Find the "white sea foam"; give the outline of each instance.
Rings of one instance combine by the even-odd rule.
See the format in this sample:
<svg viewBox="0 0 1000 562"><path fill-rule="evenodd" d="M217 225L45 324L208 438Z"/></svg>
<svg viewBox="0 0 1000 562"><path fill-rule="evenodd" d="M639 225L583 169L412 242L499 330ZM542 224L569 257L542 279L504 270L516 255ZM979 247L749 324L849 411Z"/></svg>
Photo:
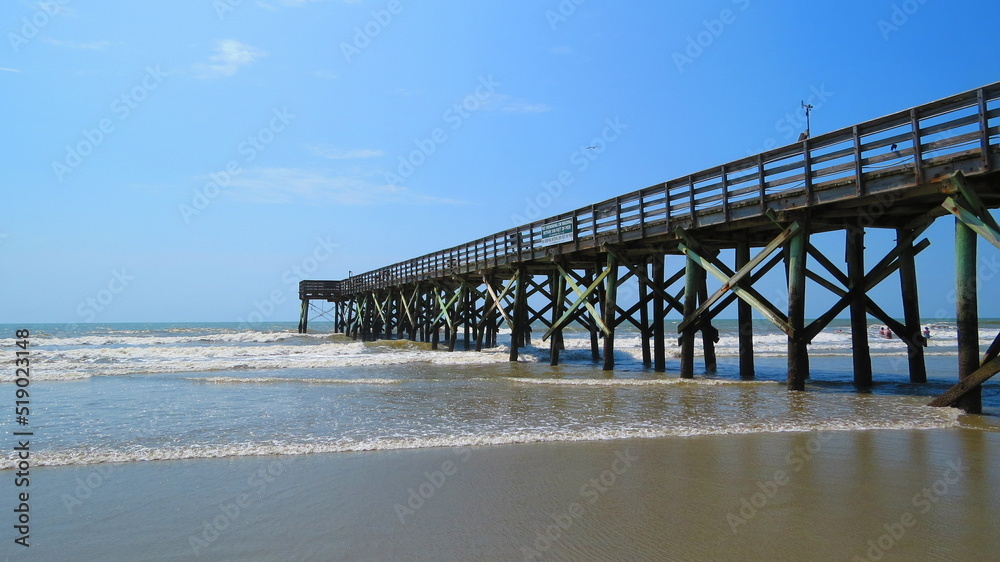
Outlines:
<svg viewBox="0 0 1000 562"><path fill-rule="evenodd" d="M260 346L239 345L223 346L144 346L50 350L37 352L38 357L32 366L32 379L53 381L78 379L98 375L160 374L209 371L280 369L292 368L307 369L346 367L383 366L416 363L425 363L441 365L487 364L507 361L507 357L493 349L487 352L459 351L452 352L418 349L382 349L359 342L294 345L279 344ZM0 382L13 382L13 374L0 375Z"/></svg>
<svg viewBox="0 0 1000 562"><path fill-rule="evenodd" d="M821 431L851 431L885 429L929 429L953 427L957 425L957 411L945 408L927 408L924 415L903 421L883 420L858 421L846 419L829 420L737 423L717 426L593 429L578 431L556 430L530 430L474 435L410 437L406 438L381 438L362 440L321 440L297 443L239 443L224 445L206 445L181 447L141 448L130 450L114 450L98 448L69 450L54 452L39 451L32 454L34 466L57 466L235 457L378 451L446 447L482 446L548 442L598 441L641 438L682 437L735 434L758 434ZM0 461L0 471L15 467L16 459L9 457Z"/></svg>
<svg viewBox="0 0 1000 562"><path fill-rule="evenodd" d="M270 332L243 331L239 332L205 333L179 336L167 335L128 335L118 334L92 335L73 337L36 337L33 345L44 346L72 347L85 346L133 346L226 343L275 343L294 339L317 340L329 340L332 336L328 334L300 334L288 332Z"/></svg>
<svg viewBox="0 0 1000 562"><path fill-rule="evenodd" d="M399 379L377 378L335 379L305 378L279 377L241 377L220 376L216 377L185 377L185 379L198 382L220 384L262 384L279 383L332 384L355 385L375 385L398 384L405 381Z"/></svg>
<svg viewBox="0 0 1000 562"><path fill-rule="evenodd" d="M744 385L778 385L777 381L734 380L716 379L690 379L674 378L652 379L552 379L512 377L508 379L512 382L524 384L549 385L615 387L622 386L659 386L682 385L713 386Z"/></svg>

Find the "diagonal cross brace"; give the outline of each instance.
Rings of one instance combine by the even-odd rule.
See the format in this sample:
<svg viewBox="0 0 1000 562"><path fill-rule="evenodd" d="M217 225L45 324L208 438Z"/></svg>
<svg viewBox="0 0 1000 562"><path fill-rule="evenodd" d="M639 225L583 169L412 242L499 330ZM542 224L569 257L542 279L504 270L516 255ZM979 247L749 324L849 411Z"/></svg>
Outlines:
<svg viewBox="0 0 1000 562"><path fill-rule="evenodd" d="M683 303L677 298L666 292L665 288L673 284L681 276L677 276L664 284L664 287L657 287L649 278L645 271L632 264L627 260L622 259L620 255L609 246L605 246L604 249L615 258L619 265L624 266L630 274L635 276L651 290L649 298L654 298L658 296L668 303L670 307L672 307L679 311L683 309ZM619 281L625 281L627 276Z"/></svg>
<svg viewBox="0 0 1000 562"><path fill-rule="evenodd" d="M969 209L962 203L950 197L941 204L945 209L954 215L956 218L996 247L1000 249L1000 230L994 229L984 217L992 215L978 215Z"/></svg>
<svg viewBox="0 0 1000 562"><path fill-rule="evenodd" d="M833 307L806 327L803 333L803 337L806 341L810 341L836 317L836 315L849 306L852 300L860 294L863 295L876 286L900 267L901 263L898 258L904 246L898 245L878 263L871 270L863 279L858 287L850 288L845 291L828 286L829 289L842 298ZM898 334L906 333L898 331L901 324L888 317L882 318L884 314L871 299L866 296L866 308L888 325ZM917 255L931 244L928 239L924 239L913 247L913 256ZM909 241L904 239L904 245L909 244Z"/></svg>
<svg viewBox="0 0 1000 562"><path fill-rule="evenodd" d="M499 311L506 322L509 328L513 329L513 322L502 305L502 299L505 298L510 291L515 285L517 278L516 274L508 282L499 296L497 295L488 279L484 275L484 282L488 292L493 301L492 306ZM477 327L481 328L487 322L487 316L484 310L484 317Z"/></svg>
<svg viewBox="0 0 1000 562"><path fill-rule="evenodd" d="M707 320L710 321L716 317L739 297L732 291L726 296L712 309L707 311L703 316L697 317L697 325L693 328L697 330L701 329L701 324ZM783 255L779 254L774 256L749 278L749 285L755 283L783 260Z"/></svg>
<svg viewBox="0 0 1000 562"><path fill-rule="evenodd" d="M441 312L432 320L432 325L437 324L443 317L449 329L453 329L453 320L450 311L455 302L465 294L465 287L461 286L457 289L453 296L445 303L444 299L440 296L439 291L447 291L448 289L436 283L433 283L436 289L433 293L441 308Z"/></svg>
<svg viewBox="0 0 1000 562"><path fill-rule="evenodd" d="M957 171L949 178L951 183L966 201L971 212L980 218L985 224L989 228L996 232L1000 231L1000 227L976 192L967 185L965 181L964 175L961 171Z"/></svg>
<svg viewBox="0 0 1000 562"><path fill-rule="evenodd" d="M801 229L800 223L794 222L752 259L735 273L729 276L713 273L724 285L705 301L701 305L690 318L684 320L678 327L678 332L681 332L694 322L706 311L727 293L731 290L739 296L738 288L745 292L749 287L741 283L742 279L752 274L752 270L759 265ZM695 246L695 242L689 238L683 231L678 231L688 245ZM752 305L752 301L746 301ZM714 264L718 266L722 264Z"/></svg>
<svg viewBox="0 0 1000 562"><path fill-rule="evenodd" d="M931 401L927 406L951 406L963 396L999 372L1000 372L1000 358L995 357L982 365L981 367L964 378L943 394Z"/></svg>
<svg viewBox="0 0 1000 562"><path fill-rule="evenodd" d="M600 285L609 274L611 269L606 267L585 290L581 288L565 270L559 264L555 264L557 268L570 287L578 296L578 300L571 305L542 337L543 342L555 331L565 325L582 303L591 312L592 316L598 327L605 335L610 335L610 331L597 311L589 301L588 298Z"/></svg>

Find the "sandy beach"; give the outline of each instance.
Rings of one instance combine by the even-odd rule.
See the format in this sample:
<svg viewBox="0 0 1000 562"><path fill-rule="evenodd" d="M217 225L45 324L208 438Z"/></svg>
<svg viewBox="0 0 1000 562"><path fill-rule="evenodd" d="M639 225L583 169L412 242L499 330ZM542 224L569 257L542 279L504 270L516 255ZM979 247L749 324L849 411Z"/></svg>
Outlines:
<svg viewBox="0 0 1000 562"><path fill-rule="evenodd" d="M1000 456L1000 435L992 429L955 428L928 430L888 430L704 436L288 456L253 457L42 468L36 469L33 547L17 559L144 560L930 560L987 560L1000 546L1000 536L991 520L1000 506L1000 491L992 483Z"/></svg>

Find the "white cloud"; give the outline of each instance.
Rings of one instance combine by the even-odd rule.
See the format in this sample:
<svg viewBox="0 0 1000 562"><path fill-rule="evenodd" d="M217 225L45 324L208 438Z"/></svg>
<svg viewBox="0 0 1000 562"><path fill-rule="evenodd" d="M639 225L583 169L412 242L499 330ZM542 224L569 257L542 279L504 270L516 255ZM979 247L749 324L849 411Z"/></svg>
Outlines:
<svg viewBox="0 0 1000 562"><path fill-rule="evenodd" d="M317 77L322 79L333 80L338 78L336 74L327 70L317 70L312 73L313 76Z"/></svg>
<svg viewBox="0 0 1000 562"><path fill-rule="evenodd" d="M324 171L289 168L254 168L246 171L232 180L227 191L242 199L254 202L271 204L304 203L318 205L328 205L332 204L358 206L382 204L463 204L459 201L428 196L403 187L368 181L365 176L333 176Z"/></svg>
<svg viewBox="0 0 1000 562"><path fill-rule="evenodd" d="M0 67L0 71L9 72L13 72L18 73L22 72L21 70L17 69L2 67Z"/></svg>
<svg viewBox="0 0 1000 562"><path fill-rule="evenodd" d="M380 150L368 149L342 149L325 145L307 145L306 148L312 153L324 158L337 160L344 159L359 159L383 156L384 152Z"/></svg>
<svg viewBox="0 0 1000 562"><path fill-rule="evenodd" d="M196 68L202 72L203 77L232 76L241 68L249 65L258 59L269 55L266 51L245 44L232 38L216 41L215 54L209 57L210 64L196 64Z"/></svg>
<svg viewBox="0 0 1000 562"><path fill-rule="evenodd" d="M63 41L47 37L42 40L49 44L57 46L80 50L102 50L114 44L109 41L98 41L85 43L68 41Z"/></svg>

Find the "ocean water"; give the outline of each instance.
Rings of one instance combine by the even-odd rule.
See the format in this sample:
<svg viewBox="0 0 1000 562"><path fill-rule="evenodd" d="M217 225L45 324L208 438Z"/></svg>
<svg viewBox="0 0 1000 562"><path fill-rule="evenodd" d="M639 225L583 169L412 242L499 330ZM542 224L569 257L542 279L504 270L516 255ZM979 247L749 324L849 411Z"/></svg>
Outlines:
<svg viewBox="0 0 1000 562"><path fill-rule="evenodd" d="M535 338L516 363L509 363L506 334L496 350L447 352L409 341L356 342L337 334L297 334L291 322L248 328L234 324L63 325L3 326L2 348L12 367L0 375L0 394L12 409L4 424L8 444L0 462L0 555L19 560L846 560L992 560L1000 542L992 517L1000 507L995 475L1000 465L1000 393L994 380L984 385L985 416L966 416L953 409L924 406L955 382L955 326L937 321L927 350L928 384L910 384L903 343L878 337L878 325L869 326L876 384L869 393L853 390L848 326L839 320L812 342L807 392L789 393L785 388L785 337L761 322L755 336L757 379L739 381L736 325L721 321L717 372L679 380L676 342L668 341L668 373L656 373L642 365L639 334L622 329L616 342L616 371L607 374L591 360L588 334L568 331L561 365L549 367L547 344ZM16 329L30 329L30 413L27 426L14 421ZM16 431L30 431L30 486L17 486L19 472ZM30 507L30 549L13 541L20 537L21 503ZM982 322L981 345L992 343L1000 323Z"/></svg>
<svg viewBox="0 0 1000 562"><path fill-rule="evenodd" d="M547 344L536 339L516 363L509 363L504 335L499 348L476 352L431 350L429 344L401 341L360 342L327 333L296 334L293 323L279 323L252 330L233 324L156 324L3 326L2 346L13 360L15 329L30 328L32 456L35 467L166 460L406 449L560 441L590 441L650 437L844 430L947 428L962 424L957 411L922 405L955 382L955 327L947 322L930 324L933 335L926 351L930 383L915 386L907 381L905 346L897 339L880 339L877 324L869 329L876 383L872 392L856 393L851 385L850 335L847 323L837 321L810 345L812 373L808 392L790 394L784 389L785 336L761 323L755 337L757 380L738 380L736 324L720 322L719 370L688 380L678 379L677 343L668 340L668 373L659 374L642 366L639 334L621 331L616 341L616 371L605 374L591 359L587 334L568 332L560 367L549 367ZM993 381L983 387L986 414L1000 414L997 386ZM982 322L981 341L985 349L1000 328L997 323ZM0 459L0 469L12 469L17 459L12 451ZM12 368L0 380L13 393Z"/></svg>

